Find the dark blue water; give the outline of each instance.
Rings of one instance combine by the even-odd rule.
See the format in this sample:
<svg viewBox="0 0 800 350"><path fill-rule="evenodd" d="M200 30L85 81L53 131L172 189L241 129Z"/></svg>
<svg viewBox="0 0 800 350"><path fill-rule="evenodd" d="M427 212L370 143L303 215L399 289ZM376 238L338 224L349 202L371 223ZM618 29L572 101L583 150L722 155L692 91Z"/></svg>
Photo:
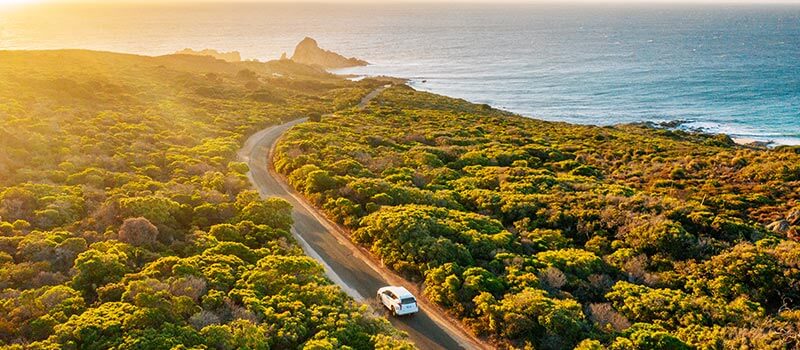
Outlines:
<svg viewBox="0 0 800 350"><path fill-rule="evenodd" d="M359 74L385 74L410 78L414 87L492 105L536 118L591 124L608 124L643 121L687 120L686 127L787 144L800 144L800 6L784 5L501 5L335 5L243 4L236 5L168 6L109 6L88 10L72 6L50 6L0 12L0 48L45 48L76 47L162 55L185 47L239 50L247 58L274 59L308 34L326 47L373 62L372 66L346 71Z"/></svg>

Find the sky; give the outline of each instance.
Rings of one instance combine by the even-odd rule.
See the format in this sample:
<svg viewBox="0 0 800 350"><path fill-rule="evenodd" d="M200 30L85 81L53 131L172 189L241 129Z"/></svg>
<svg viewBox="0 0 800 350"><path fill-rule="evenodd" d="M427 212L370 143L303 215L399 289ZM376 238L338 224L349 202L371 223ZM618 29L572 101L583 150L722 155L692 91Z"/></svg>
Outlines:
<svg viewBox="0 0 800 350"><path fill-rule="evenodd" d="M0 0L0 10L34 4L42 5L51 4L69 4L73 3L88 4L102 4L106 5L115 4L161 4L165 5L174 4L209 3L254 3L263 2L286 3L323 3L327 4L346 3L369 3L373 4L384 3L468 3L482 3L502 5L503 3L512 4L535 4L539 3L558 4L600 4L607 3L643 5L652 4L707 4L712 5L717 4L724 5L729 4L734 6L739 5L772 5L776 4L793 6L800 5L800 0Z"/></svg>
<svg viewBox="0 0 800 350"><path fill-rule="evenodd" d="M757 4L772 3L800 4L800 0L569 0L565 1L551 0L440 0L391 0L379 2L398 2L437 3L480 2L493 3L501 2L512 3L549 3L570 2L574 3L578 2L583 3L633 3L637 4L660 3L747 3ZM105 0L0 0L0 4L51 3L104 3L108 4L111 1ZM147 3L182 3L215 2L229 2L224 0L126 0L118 1L112 2ZM322 3L375 3L375 0L306 0L301 2ZM290 0L235 0L235 2L298 2Z"/></svg>

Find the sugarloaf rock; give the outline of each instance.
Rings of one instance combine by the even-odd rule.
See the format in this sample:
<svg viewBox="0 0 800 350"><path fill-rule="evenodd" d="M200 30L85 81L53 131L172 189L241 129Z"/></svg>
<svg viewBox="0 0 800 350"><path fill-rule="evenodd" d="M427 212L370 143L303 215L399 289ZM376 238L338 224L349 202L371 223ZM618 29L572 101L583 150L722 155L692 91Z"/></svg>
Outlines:
<svg viewBox="0 0 800 350"><path fill-rule="evenodd" d="M316 40L306 37L296 47L294 53L291 59L296 62L321 67L327 69L347 68L349 67L366 66L368 62L355 58L348 58L337 53L320 48Z"/></svg>

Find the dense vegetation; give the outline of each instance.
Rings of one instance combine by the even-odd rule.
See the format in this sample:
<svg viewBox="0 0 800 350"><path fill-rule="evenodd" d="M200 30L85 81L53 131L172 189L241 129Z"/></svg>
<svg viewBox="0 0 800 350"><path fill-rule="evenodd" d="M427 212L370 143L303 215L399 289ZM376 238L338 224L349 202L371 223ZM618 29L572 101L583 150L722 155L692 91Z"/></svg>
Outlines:
<svg viewBox="0 0 800 350"><path fill-rule="evenodd" d="M639 125L592 127L531 120L465 102L397 87L386 91L364 111L352 111L294 127L279 144L275 164L293 186L351 231L351 238L369 249L388 266L423 284L426 296L462 319L468 327L505 347L608 349L788 349L800 346L800 209L800 149L788 147L771 150L750 149L734 145L728 137L657 129Z"/></svg>
<svg viewBox="0 0 800 350"><path fill-rule="evenodd" d="M288 232L292 223L289 204L279 199L263 199L247 184L247 165L236 161L236 152L245 137L260 128L288 119L328 112L357 103L377 83L371 82L352 83L306 66L285 61L265 63L227 63L206 57L168 56L158 58L80 51L0 52L0 302L0 347L40 349L338 349L390 349L410 347L384 319L376 318L326 279L321 266L303 254Z"/></svg>

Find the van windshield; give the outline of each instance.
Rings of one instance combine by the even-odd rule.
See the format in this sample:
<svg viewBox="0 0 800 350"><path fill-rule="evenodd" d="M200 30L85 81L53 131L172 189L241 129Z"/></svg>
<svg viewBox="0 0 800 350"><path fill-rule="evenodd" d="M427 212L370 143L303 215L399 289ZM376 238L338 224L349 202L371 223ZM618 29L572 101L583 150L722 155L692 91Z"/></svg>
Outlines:
<svg viewBox="0 0 800 350"><path fill-rule="evenodd" d="M416 300L414 298L408 297L410 298L402 298L401 300L401 304L412 304L416 303Z"/></svg>

